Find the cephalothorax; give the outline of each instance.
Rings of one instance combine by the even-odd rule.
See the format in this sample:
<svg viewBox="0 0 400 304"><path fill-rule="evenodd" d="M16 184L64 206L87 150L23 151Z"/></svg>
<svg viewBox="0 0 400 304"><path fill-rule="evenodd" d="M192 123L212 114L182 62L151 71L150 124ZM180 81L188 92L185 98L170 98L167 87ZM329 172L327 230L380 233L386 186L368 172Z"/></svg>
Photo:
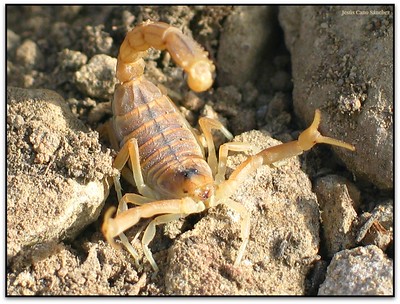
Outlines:
<svg viewBox="0 0 400 304"><path fill-rule="evenodd" d="M271 147L251 156L233 171L229 178L225 180L226 163L228 151L244 151L250 147L244 143L228 142L220 146L218 162L211 133L213 129L220 130L229 140L233 137L219 121L207 118L200 118L199 123L202 134L198 135L184 118L171 100L155 85L144 78L143 74L145 65L143 59L146 50L151 47L169 52L175 63L182 67L188 75L188 86L196 92L204 91L211 87L215 68L208 55L195 41L177 29L165 23L148 21L130 31L123 42L119 51L116 75L120 83L116 85L113 103L113 125L116 137L120 144L120 150L114 162L114 167L122 171L129 159L135 184L140 194L128 193L122 197L121 189L118 178L114 180L119 199L119 204L116 217L112 219L113 209L107 210L102 228L104 236L111 244L115 236L120 236L123 244L135 256L137 255L123 233L127 229L138 223L141 218L154 218L146 228L142 240L143 250L154 270L159 271L148 246L155 234L156 225L166 223L191 214L199 212L222 203L240 214L242 243L238 251L234 265L238 266L244 254L250 231L250 218L246 208L229 198L247 177L261 165L268 165L283 159L298 155L311 148L318 143L325 143L353 150L353 146L335 139L322 136L317 129L320 121L320 111L316 111L314 120L310 127L301 133L298 140ZM137 205L129 210L126 203Z"/></svg>

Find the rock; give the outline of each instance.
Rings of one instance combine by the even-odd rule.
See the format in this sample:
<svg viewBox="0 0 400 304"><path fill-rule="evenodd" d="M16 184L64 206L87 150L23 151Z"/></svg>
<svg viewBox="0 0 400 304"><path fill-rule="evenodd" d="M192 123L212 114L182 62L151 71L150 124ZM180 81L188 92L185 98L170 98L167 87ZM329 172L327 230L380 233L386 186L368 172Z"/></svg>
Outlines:
<svg viewBox="0 0 400 304"><path fill-rule="evenodd" d="M318 179L315 184L315 192L317 195L321 211L321 218L324 237L326 241L326 246L328 257L332 257L337 252L346 249L354 247L355 243L355 237L354 225L357 218L357 214L355 210L355 203L354 198L359 200L359 194L352 183L341 177L333 175L329 175Z"/></svg>
<svg viewBox="0 0 400 304"><path fill-rule="evenodd" d="M197 111L204 107L205 102L204 101L204 100L200 98L192 91L188 91L185 95L183 101L182 100L182 105L189 110L193 111Z"/></svg>
<svg viewBox="0 0 400 304"><path fill-rule="evenodd" d="M241 87L247 82L256 78L257 76L254 72L261 61L266 48L271 38L272 29L275 24L274 13L274 8L269 6L236 6L234 11L228 16L223 26L223 30L219 42L219 47L217 56L218 60L218 70L217 79L220 85L234 85Z"/></svg>
<svg viewBox="0 0 400 304"><path fill-rule="evenodd" d="M12 30L8 29L7 30L7 55L12 56L13 58L15 49L19 46L20 42L20 36L13 32Z"/></svg>
<svg viewBox="0 0 400 304"><path fill-rule="evenodd" d="M247 131L252 130L256 128L256 112L253 108L243 107L243 103L246 103L242 95L236 87L231 85L224 87L219 87L216 91L214 98L215 103L213 108L224 116L226 116L230 118L229 130L234 134L240 134ZM251 94L252 89L245 90L252 95L257 95L256 91ZM244 86L249 87L252 85L249 83ZM254 97L247 96L247 100L250 97L250 99Z"/></svg>
<svg viewBox="0 0 400 304"><path fill-rule="evenodd" d="M266 111L261 121L262 127L263 129L273 134L276 139L284 133L284 132L288 132L287 127L292 119L289 109L291 105L291 98L290 94L286 94L281 92L278 92L270 99L266 107Z"/></svg>
<svg viewBox="0 0 400 304"><path fill-rule="evenodd" d="M389 199L379 204L373 209L371 213L365 212L360 216L362 224L357 235L356 241L360 242L364 245L374 245L385 251L388 247L393 241L393 230L394 232L393 223L394 223L393 216L393 200Z"/></svg>
<svg viewBox="0 0 400 304"><path fill-rule="evenodd" d="M234 134L239 134L246 131L252 130L256 128L256 113L254 109L243 109L240 111L239 109L239 115L232 117L230 124L230 128Z"/></svg>
<svg viewBox="0 0 400 304"><path fill-rule="evenodd" d="M17 62L18 62L28 69L41 69L45 66L43 65L45 64L43 55L40 49L36 43L34 41L27 39L17 48L16 53L16 58Z"/></svg>
<svg viewBox="0 0 400 304"><path fill-rule="evenodd" d="M70 49L65 49L59 53L58 57L58 61L62 69L67 70L76 70L80 68L87 63L87 57L85 54L78 51L68 50Z"/></svg>
<svg viewBox="0 0 400 304"><path fill-rule="evenodd" d="M122 250L115 250L103 241L96 240L96 242L86 241L83 245L84 257L78 257L77 252L71 246L60 243L54 243L46 247L46 253L43 257L36 254L32 256L32 265L29 271L23 268L21 271L8 274L8 280L7 285L8 295L70 295L136 295L144 283L139 278L135 269L135 265L131 263ZM99 233L96 233L94 237L99 238ZM111 280L114 284L109 284ZM145 274L142 278L146 278Z"/></svg>
<svg viewBox="0 0 400 304"><path fill-rule="evenodd" d="M85 227L98 218L108 191L103 182L104 178L113 174L112 161L109 151L103 152L98 140L98 134L87 130L85 126L73 116L63 99L53 91L45 90L30 90L7 87L7 214L7 263L17 264L29 256L33 248L76 236Z"/></svg>
<svg viewBox="0 0 400 304"><path fill-rule="evenodd" d="M232 107L232 104L238 104L242 103L242 95L238 89L237 87L230 85L229 86L221 87L217 88L215 94L215 102L218 103L226 104L226 107Z"/></svg>
<svg viewBox="0 0 400 304"><path fill-rule="evenodd" d="M117 60L116 58L113 58L107 55L94 55L86 65L82 66L80 70L75 73L74 82L82 93L91 97L105 99L110 99L112 96L114 91L114 87L116 83L115 71Z"/></svg>
<svg viewBox="0 0 400 304"><path fill-rule="evenodd" d="M357 296L366 295L393 295L393 261L387 257L379 248L373 245L363 247L358 247L351 250L345 250L336 254L328 267L326 279L319 289L318 295L332 296L333 295Z"/></svg>
<svg viewBox="0 0 400 304"><path fill-rule="evenodd" d="M82 34L82 40L86 42L82 44L84 45L84 52L90 56L97 54L109 54L113 44L113 39L108 32L103 31L105 25L101 25L93 26L88 25L83 28Z"/></svg>
<svg viewBox="0 0 400 304"><path fill-rule="evenodd" d="M307 123L311 121L316 107L323 110L322 132L328 136L339 138L356 146L356 153L334 148L335 152L343 160L347 167L359 177L371 182L382 189L393 189L393 183L393 12L390 6L373 7L377 11L383 10L382 14L355 15L342 15L342 11L369 11L371 7L363 6L285 6L280 8L279 19L284 31L286 44L291 53L294 88L293 94L294 108L297 115Z"/></svg>
<svg viewBox="0 0 400 304"><path fill-rule="evenodd" d="M311 189L311 184L307 176L302 172L297 157L282 162L278 168L263 166L250 176L231 198L244 205L251 215L251 225L250 240L240 266L234 268L233 263L240 245L240 224L238 215L223 204L208 210L207 215L198 222L193 229L179 236L170 249L165 278L167 292L173 294L198 295L302 295L305 291L305 276L314 261L318 260L319 234L319 213L316 198ZM260 131L250 131L235 138L233 141L248 142L256 147L251 154L269 146L280 144ZM247 158L247 154L239 153L229 157L227 165L230 171Z"/></svg>
<svg viewBox="0 0 400 304"><path fill-rule="evenodd" d="M276 91L291 91L292 88L291 75L285 71L281 70L278 70L273 76L270 81L272 85L272 88Z"/></svg>

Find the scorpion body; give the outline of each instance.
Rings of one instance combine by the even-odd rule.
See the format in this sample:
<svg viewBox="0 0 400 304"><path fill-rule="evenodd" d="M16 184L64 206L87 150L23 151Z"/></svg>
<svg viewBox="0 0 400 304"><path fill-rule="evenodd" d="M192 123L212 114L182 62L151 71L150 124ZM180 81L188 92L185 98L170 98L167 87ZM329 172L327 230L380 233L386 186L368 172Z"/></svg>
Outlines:
<svg viewBox="0 0 400 304"><path fill-rule="evenodd" d="M202 132L199 136L184 118L171 100L155 85L144 78L144 63L143 58L147 49L151 47L161 50L167 49L173 59L188 75L188 85L193 91L200 92L211 87L215 68L208 55L196 42L177 29L165 23L148 21L130 31L123 42L118 56L116 76L120 83L116 85L113 102L113 127L116 138L120 144L120 150L114 162L114 167L122 171L129 159L135 184L140 194L127 193L122 197L121 189L118 178L114 179L119 201L117 216L112 218L113 208L106 212L102 230L107 240L113 244L113 238L119 235L124 245L137 260L137 255L123 232L134 225L142 218L154 218L146 228L142 240L143 251L155 271L159 270L147 245L154 237L156 225L163 224L193 213L197 213L221 203L239 213L241 217L241 234L242 242L234 264L238 266L245 251L250 231L250 218L246 208L229 198L246 177L262 165L268 165L285 158L301 154L317 143L326 143L354 150L353 146L340 141L322 136L317 130L321 114L317 111L312 125L300 135L298 140L266 149L249 158L243 163L225 181L226 162L228 151L243 151L249 148L248 144L228 142L220 147L218 163L212 136L211 129L219 130L230 140L232 136L219 121L201 117L199 124ZM127 203L135 203L136 207L128 209Z"/></svg>
<svg viewBox="0 0 400 304"><path fill-rule="evenodd" d="M113 109L114 113L113 126L122 147L131 137L137 140L144 183L151 186L154 198L160 199L181 198L188 195L191 189L190 185L184 186L185 182L190 182L195 176L202 177L205 185L213 182L211 169L204 159L202 150L192 131L188 128L187 124L179 111L169 99L169 98L161 93L158 87L144 79L137 79L116 86ZM207 194L203 193L201 197L205 198Z"/></svg>

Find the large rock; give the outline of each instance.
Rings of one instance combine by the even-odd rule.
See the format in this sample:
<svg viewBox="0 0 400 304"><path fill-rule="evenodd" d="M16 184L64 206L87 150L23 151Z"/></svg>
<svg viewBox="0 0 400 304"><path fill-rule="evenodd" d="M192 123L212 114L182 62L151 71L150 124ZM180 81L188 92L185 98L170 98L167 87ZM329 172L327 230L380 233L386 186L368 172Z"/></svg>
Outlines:
<svg viewBox="0 0 400 304"><path fill-rule="evenodd" d="M345 163L348 168L360 177L373 183L381 189L393 189L393 14L392 7L386 6L379 7L357 6L305 6L297 7L285 6L280 8L279 20L284 30L286 44L291 53L294 88L293 95L295 112L307 123L311 121L316 108L322 109L323 117L321 128L323 134L342 139L355 145L358 150L354 153L341 149L334 150Z"/></svg>
<svg viewBox="0 0 400 304"><path fill-rule="evenodd" d="M218 57L218 69L217 80L222 85L235 85L241 88L247 82L255 79L258 75L253 72L258 68L263 56L268 48L272 35L273 30L276 25L275 8L270 6L237 6L225 21L219 42Z"/></svg>
<svg viewBox="0 0 400 304"><path fill-rule="evenodd" d="M355 243L355 231L354 226L357 219L357 201L360 195L358 191L352 183L341 177L334 175L329 175L317 179L315 183L314 190L318 198L321 212L321 218L324 238L326 242L326 248L328 257L332 257L337 252L346 249L354 247Z"/></svg>
<svg viewBox="0 0 400 304"><path fill-rule="evenodd" d="M373 245L363 247L358 247L351 250L345 250L340 252L335 255L330 264L326 275L326 279L320 287L318 295L340 295L344 296L367 295L393 295L393 261L388 258L379 248Z"/></svg>
<svg viewBox="0 0 400 304"><path fill-rule="evenodd" d="M108 191L102 180L113 173L110 152L102 151L98 139L98 134L86 129L84 125L73 116L65 102L57 93L47 90L31 90L9 87L7 91L7 251L8 264L17 256L28 256L35 246L42 247L66 238L73 238L86 226L98 218Z"/></svg>

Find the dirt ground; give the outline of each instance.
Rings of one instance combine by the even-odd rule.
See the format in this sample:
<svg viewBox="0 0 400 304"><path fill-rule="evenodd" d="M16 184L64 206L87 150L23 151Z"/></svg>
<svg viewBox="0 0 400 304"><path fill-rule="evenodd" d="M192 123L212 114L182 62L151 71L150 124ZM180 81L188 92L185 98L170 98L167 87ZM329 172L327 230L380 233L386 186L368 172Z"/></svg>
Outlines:
<svg viewBox="0 0 400 304"><path fill-rule="evenodd" d="M296 139L306 125L294 112L292 100L293 89L290 53L287 49L278 19L279 7L189 6L7 6L7 86L29 90L9 89L7 103L7 230L7 295L231 295L316 295L325 275L327 266L336 252L359 245L375 244L393 259L393 243L391 238L380 247L375 241L356 241L359 231L367 221L376 206L393 199L391 190L381 190L365 179L356 179L332 150L325 146L317 147L300 157L278 165L276 170L265 168L257 171L233 197L249 209L253 220L248 252L241 268L232 267L232 262L240 242L237 219L227 207L219 206L200 215L192 215L185 219L160 227L150 247L161 270L155 275L144 257L137 239L132 242L140 257L138 266L126 250L116 250L107 243L100 231L104 211L117 201L115 191L104 186L104 179L116 174L111 165L116 152L96 131L111 117L111 101L116 80L114 76L117 54L126 32L145 20L163 21L181 29L205 47L218 69L213 89L198 95L189 91L181 69L175 66L168 54L153 49L148 52L145 75L148 79L163 86L192 126L197 127L198 118L202 116L217 118L236 136L235 140L250 142L258 149ZM329 218L321 224L320 212L332 199L331 193L340 193L334 198L342 205L329 211L335 219L349 213L342 226L327 229ZM65 200L76 201L85 196L84 210L79 206L62 225L58 222L60 215L68 210ZM229 158L228 174L243 160L246 154L240 153ZM48 100L57 100L62 110L46 110ZM23 206L34 220L18 209L22 197L25 201ZM30 200L37 201L38 212L26 206ZM128 238L132 240L141 227L127 231ZM53 90L61 96L39 91L33 89ZM326 176L333 177L333 185L324 180ZM21 183L32 188L21 192ZM64 202L54 207L47 202ZM125 182L122 188L134 192ZM325 181L328 186L313 188ZM97 195L88 194L95 186ZM78 195L64 198L70 192ZM14 221L26 217L22 223Z"/></svg>

